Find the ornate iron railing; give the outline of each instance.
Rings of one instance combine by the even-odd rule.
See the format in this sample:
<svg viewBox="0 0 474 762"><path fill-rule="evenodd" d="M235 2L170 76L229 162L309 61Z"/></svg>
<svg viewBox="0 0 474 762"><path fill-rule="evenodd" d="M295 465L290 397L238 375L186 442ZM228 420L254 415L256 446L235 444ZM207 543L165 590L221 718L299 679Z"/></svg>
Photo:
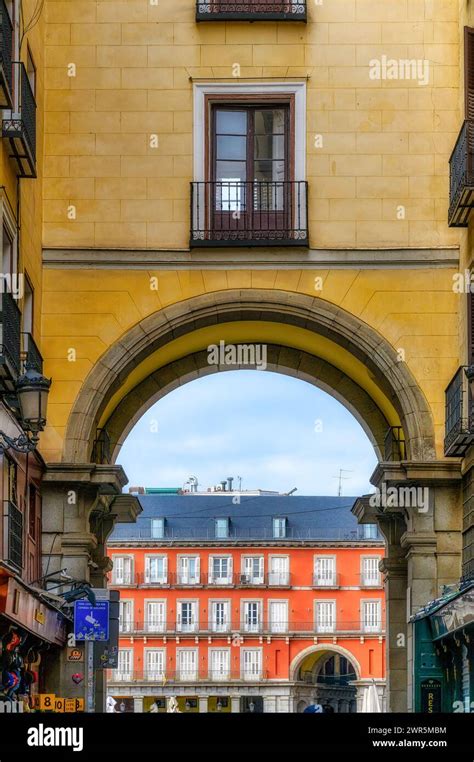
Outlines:
<svg viewBox="0 0 474 762"><path fill-rule="evenodd" d="M311 635L327 633L333 635L344 633L371 634L383 634L385 630L385 614L381 613L379 617L367 622L359 620L339 621L335 619L324 621L309 621L291 620L271 621L265 618L254 622L249 622L244 619L239 619L221 623L213 622L208 619L183 622L182 618L178 620L171 619L161 620L141 620L121 619L119 630L121 635L147 634L151 636L160 637L168 635L193 635L207 637L212 635L226 637L237 634L244 636L259 635L291 635L306 634Z"/></svg>
<svg viewBox="0 0 474 762"><path fill-rule="evenodd" d="M6 510L7 526L6 560L21 571L23 567L23 517L21 512L11 501L5 501Z"/></svg>
<svg viewBox="0 0 474 762"><path fill-rule="evenodd" d="M241 2L229 0L219 0L215 2L203 2L196 0L196 21L219 21L242 20L254 21L259 20L268 21L272 20L291 21L301 21L306 22L307 16L306 0L290 0L283 2L276 0L248 0Z"/></svg>
<svg viewBox="0 0 474 762"><path fill-rule="evenodd" d="M303 181L253 181L227 180L225 181L203 181L191 183L191 220L190 247L205 246L308 246L307 182Z"/></svg>
<svg viewBox="0 0 474 762"><path fill-rule="evenodd" d="M473 403L470 394L468 380L463 365L458 370L445 391L445 433L444 448L446 456L462 457L474 440L473 415Z"/></svg>
<svg viewBox="0 0 474 762"><path fill-rule="evenodd" d="M468 224L470 212L474 204L474 166L473 162L474 148L474 120L465 120L450 158L450 202L448 218L449 225L453 227L466 227Z"/></svg>
<svg viewBox="0 0 474 762"><path fill-rule="evenodd" d="M390 427L385 435L384 444L384 460L388 462L400 461L406 459L406 448L403 429L400 425L395 427Z"/></svg>
<svg viewBox="0 0 474 762"><path fill-rule="evenodd" d="M110 463L111 457L111 438L106 428L98 428L96 432L96 437L94 441L91 458L93 463L106 464Z"/></svg>
<svg viewBox="0 0 474 762"><path fill-rule="evenodd" d="M25 369L31 368L42 374L43 372L43 358L36 343L33 338L32 334L28 332L23 332L23 361Z"/></svg>
<svg viewBox="0 0 474 762"><path fill-rule="evenodd" d="M13 110L3 120L3 137L9 138L12 151L11 157L17 162L20 176L25 177L36 177L36 101L25 66L22 62L14 62L14 79L18 95L18 99Z"/></svg>
<svg viewBox="0 0 474 762"><path fill-rule="evenodd" d="M12 373L15 377L21 374L20 346L21 320L21 313L17 302L9 292L6 292L1 295L1 322L2 326L1 347L1 353L5 358Z"/></svg>

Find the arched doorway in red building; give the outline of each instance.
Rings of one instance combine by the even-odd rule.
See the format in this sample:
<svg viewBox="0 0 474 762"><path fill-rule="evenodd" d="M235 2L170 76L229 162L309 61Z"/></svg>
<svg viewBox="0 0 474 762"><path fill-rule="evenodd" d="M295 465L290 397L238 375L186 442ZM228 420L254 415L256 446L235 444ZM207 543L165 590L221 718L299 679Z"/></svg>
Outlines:
<svg viewBox="0 0 474 762"><path fill-rule="evenodd" d="M357 680L355 665L346 657L336 652L329 650L318 652L316 661L310 654L303 660L296 679L306 686L311 686L313 693L313 703L321 704L325 713L352 713L357 711L357 689L353 683ZM299 711L304 711L304 707Z"/></svg>

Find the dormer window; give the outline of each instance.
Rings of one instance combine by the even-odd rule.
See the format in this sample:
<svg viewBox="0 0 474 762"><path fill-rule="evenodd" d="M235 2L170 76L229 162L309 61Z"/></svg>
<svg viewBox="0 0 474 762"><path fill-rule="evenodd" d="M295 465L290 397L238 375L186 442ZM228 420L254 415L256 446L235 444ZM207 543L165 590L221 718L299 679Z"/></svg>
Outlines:
<svg viewBox="0 0 474 762"><path fill-rule="evenodd" d="M287 521L286 517L273 517L273 536L275 539L282 538L286 538L287 532Z"/></svg>
<svg viewBox="0 0 474 762"><path fill-rule="evenodd" d="M165 522L165 518L156 518L151 520L151 535L152 539L164 539Z"/></svg>
<svg viewBox="0 0 474 762"><path fill-rule="evenodd" d="M218 539L225 539L229 537L229 520L226 516L226 518L217 518L215 521L215 537Z"/></svg>

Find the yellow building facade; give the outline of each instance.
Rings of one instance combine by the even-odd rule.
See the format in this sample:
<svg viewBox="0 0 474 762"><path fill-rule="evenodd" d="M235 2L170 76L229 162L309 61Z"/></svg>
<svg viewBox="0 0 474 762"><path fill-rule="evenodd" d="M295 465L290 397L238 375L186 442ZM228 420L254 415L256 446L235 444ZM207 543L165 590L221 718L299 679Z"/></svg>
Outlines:
<svg viewBox="0 0 474 762"><path fill-rule="evenodd" d="M229 18L225 5L163 0L46 0L43 15L31 34L37 74L38 179L22 180L22 257L36 291L35 330L52 384L41 453L48 466L44 484L44 552L51 554L50 569L67 567L100 586L109 567L102 549L115 516L131 519L133 500L119 495L127 479L120 468L120 445L137 418L162 395L197 376L223 369L207 362L207 347L217 342L267 344L270 370L292 374L326 389L344 403L364 426L380 458L373 485L418 486L430 489L430 510L360 507L360 520L379 523L387 539L388 690L392 712L413 708L411 627L406 618L462 576L462 457L445 457L445 390L458 368L468 365L466 296L455 284L470 262L470 231L448 226L450 199L449 160L464 117L463 28L474 23L467 2L455 0L338 0L260 7L260 18L250 0L242 18ZM15 208L15 177L4 141L1 167L5 192ZM78 504L68 504L70 485L79 495Z"/></svg>

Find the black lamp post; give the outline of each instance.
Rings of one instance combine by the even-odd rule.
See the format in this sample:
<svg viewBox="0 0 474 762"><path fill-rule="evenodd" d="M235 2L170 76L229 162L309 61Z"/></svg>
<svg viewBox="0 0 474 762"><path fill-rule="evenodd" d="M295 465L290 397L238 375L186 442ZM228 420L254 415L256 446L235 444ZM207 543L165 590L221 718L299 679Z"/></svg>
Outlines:
<svg viewBox="0 0 474 762"><path fill-rule="evenodd" d="M30 366L18 379L16 383L16 394L19 405L21 424L25 432L16 438L11 437L0 431L0 454L10 448L23 453L31 452L36 449L39 439L39 432L43 430L46 424L46 416L47 402L51 380L46 378L39 372Z"/></svg>

